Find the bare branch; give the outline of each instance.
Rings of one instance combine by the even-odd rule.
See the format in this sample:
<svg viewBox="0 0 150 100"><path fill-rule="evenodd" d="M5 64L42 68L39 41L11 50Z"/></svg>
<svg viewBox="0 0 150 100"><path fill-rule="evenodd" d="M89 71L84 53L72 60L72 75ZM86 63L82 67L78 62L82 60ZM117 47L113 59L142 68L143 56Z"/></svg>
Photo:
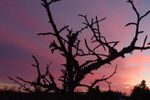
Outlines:
<svg viewBox="0 0 150 100"><path fill-rule="evenodd" d="M125 25L126 27L130 25L137 25L137 23L131 22Z"/></svg>
<svg viewBox="0 0 150 100"><path fill-rule="evenodd" d="M37 35L54 35L55 37L55 34L50 32L45 32L47 33L37 33Z"/></svg>
<svg viewBox="0 0 150 100"><path fill-rule="evenodd" d="M85 43L86 47L89 51L90 54L90 51L93 55L97 57L97 59L101 61L103 59L101 57L92 50L90 49L87 43L86 39L85 38Z"/></svg>
<svg viewBox="0 0 150 100"><path fill-rule="evenodd" d="M48 5L50 5L55 2L60 1L62 0L52 0L48 2Z"/></svg>
<svg viewBox="0 0 150 100"><path fill-rule="evenodd" d="M144 49L146 41L148 36L146 35L145 39L144 40L142 48L143 47ZM142 49L141 50L142 52Z"/></svg>
<svg viewBox="0 0 150 100"><path fill-rule="evenodd" d="M31 89L27 87L21 83L14 79L10 77L8 77L8 78L22 87L23 87L24 90L30 92L34 92L31 90L29 90Z"/></svg>
<svg viewBox="0 0 150 100"><path fill-rule="evenodd" d="M107 80L114 76L115 72L116 74L117 68L117 64L115 68L115 69L111 75L106 77L104 76L102 76L102 78L95 80L90 86L90 88L94 87L97 83L104 81L109 84L112 83L107 81Z"/></svg>
<svg viewBox="0 0 150 100"><path fill-rule="evenodd" d="M127 2L131 4L133 9L134 10L136 14L138 19L140 18L140 15L137 9L134 4L133 0L128 0Z"/></svg>
<svg viewBox="0 0 150 100"><path fill-rule="evenodd" d="M144 15L140 17L140 20L147 16L150 12L150 10L148 11L144 14Z"/></svg>
<svg viewBox="0 0 150 100"><path fill-rule="evenodd" d="M60 33L64 30L68 28L69 26L68 25L63 27L57 32Z"/></svg>

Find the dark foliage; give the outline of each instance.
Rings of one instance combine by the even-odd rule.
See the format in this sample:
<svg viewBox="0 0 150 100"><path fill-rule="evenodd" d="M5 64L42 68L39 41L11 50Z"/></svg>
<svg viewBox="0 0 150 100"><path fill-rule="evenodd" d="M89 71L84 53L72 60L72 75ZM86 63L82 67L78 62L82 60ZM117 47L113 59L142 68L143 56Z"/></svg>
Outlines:
<svg viewBox="0 0 150 100"><path fill-rule="evenodd" d="M150 91L146 84L146 82L144 79L143 82L142 80L140 84L135 86L132 91L130 99L131 98L133 100L146 100L150 99Z"/></svg>

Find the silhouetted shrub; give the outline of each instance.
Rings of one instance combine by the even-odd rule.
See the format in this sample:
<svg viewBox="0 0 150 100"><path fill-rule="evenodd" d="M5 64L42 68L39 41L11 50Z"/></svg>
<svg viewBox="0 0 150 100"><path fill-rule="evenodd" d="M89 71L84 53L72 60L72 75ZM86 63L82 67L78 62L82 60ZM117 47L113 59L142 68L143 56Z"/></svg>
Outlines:
<svg viewBox="0 0 150 100"><path fill-rule="evenodd" d="M146 81L144 80L142 80L140 84L135 86L132 91L131 96L131 100L148 100L149 97L150 99L150 91L146 84Z"/></svg>

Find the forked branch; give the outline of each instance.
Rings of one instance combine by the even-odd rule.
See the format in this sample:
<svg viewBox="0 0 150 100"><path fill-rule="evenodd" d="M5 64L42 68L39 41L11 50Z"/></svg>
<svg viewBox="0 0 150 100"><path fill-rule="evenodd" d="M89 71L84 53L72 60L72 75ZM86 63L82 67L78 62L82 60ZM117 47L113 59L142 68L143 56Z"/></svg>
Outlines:
<svg viewBox="0 0 150 100"><path fill-rule="evenodd" d="M36 63L31 65L36 68L37 74L36 80L34 81L28 81L22 78L18 77L16 77L17 80L14 79L10 77L8 78L13 81L19 85L25 90L29 92L48 92L52 91L59 92L60 90L57 86L53 76L50 72L49 69L49 65L50 67L51 63L48 65L47 66L46 71L43 75L41 72L38 60L37 59L35 56L32 56L35 62ZM33 88L31 88L32 86ZM34 90L32 89L34 88Z"/></svg>

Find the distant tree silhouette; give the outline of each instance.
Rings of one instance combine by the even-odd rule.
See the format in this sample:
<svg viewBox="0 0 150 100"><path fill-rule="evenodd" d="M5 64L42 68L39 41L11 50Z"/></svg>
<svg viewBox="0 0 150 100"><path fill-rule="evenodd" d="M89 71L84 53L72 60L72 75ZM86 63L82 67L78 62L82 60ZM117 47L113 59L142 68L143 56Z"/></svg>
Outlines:
<svg viewBox="0 0 150 100"><path fill-rule="evenodd" d="M128 26L133 25L135 26L135 31L134 36L130 43L127 47L123 47L121 50L117 50L116 45L118 45L119 41L111 41L106 38L101 32L101 30L99 26L101 21L102 22L107 18L98 19L98 17L92 18L90 21L87 16L88 15L78 15L83 18L84 21L82 22L84 26L80 29L76 31L74 31L67 25L60 28L59 29L57 25L51 11L51 6L60 0L41 0L42 4L42 5L45 9L47 13L48 19L53 31L49 32L42 33L38 33L38 35L46 35L52 37L53 37L54 40L50 43L50 47L52 54L56 51L58 51L61 55L61 56L65 58L65 63L63 64L63 68L61 69L62 73L62 75L59 80L63 83L61 88L58 87L56 81L55 83L54 77L50 72L48 69L49 65L47 66L47 70L44 75L41 73L39 63L35 56L33 56L35 62L36 63L32 65L37 69L38 76L37 74L37 80L32 82L28 81L25 80L19 77L17 77L18 80L11 78L9 78L23 87L28 91L32 91L31 89L24 85L24 83L28 83L29 85L33 86L35 91L41 91L48 92L52 91L56 92L73 93L76 87L81 86L86 87L90 89L95 87L98 83L102 81L106 82L109 86L110 88L110 82L107 80L110 78L116 73L117 67L117 65L115 68L113 72L110 76L105 76L105 75L94 81L91 84L87 85L81 83L81 82L88 74L92 74L93 71L98 69L107 64L111 64L111 62L117 58L121 57L124 58L126 54L131 53L136 50L145 50L150 49L149 43L147 43L147 38L148 36L146 35L142 46L139 46L137 43L140 37L139 37L145 31L140 30L140 24L143 19L150 13L150 11L148 11L142 15L139 12L135 6L133 0L127 0L127 1L131 6L133 10L136 15L136 21L134 22L130 22L124 26ZM91 34L92 34L91 39L92 40L87 40L85 37L84 41L85 47L81 47L81 40L79 37L79 35L84 33L85 30L90 30ZM81 63L80 63L78 58L83 58L87 57L86 61ZM105 52L101 52L102 48ZM93 59L88 59L88 58L92 58Z"/></svg>
<svg viewBox="0 0 150 100"><path fill-rule="evenodd" d="M148 100L146 99L150 98L150 91L146 84L146 81L144 80L142 80L140 84L135 86L132 91L131 95L131 99L134 100Z"/></svg>

